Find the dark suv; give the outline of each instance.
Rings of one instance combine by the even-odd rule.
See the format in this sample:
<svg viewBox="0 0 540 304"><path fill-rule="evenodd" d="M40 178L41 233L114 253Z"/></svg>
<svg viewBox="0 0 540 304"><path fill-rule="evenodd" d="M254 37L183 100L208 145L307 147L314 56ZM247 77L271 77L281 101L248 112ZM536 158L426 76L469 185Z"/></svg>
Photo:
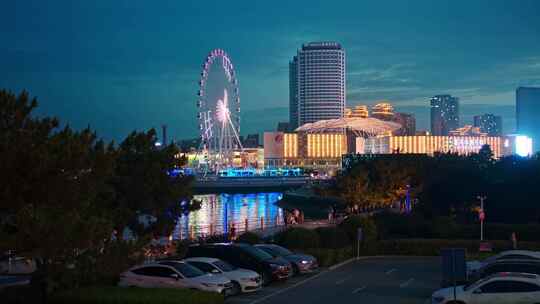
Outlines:
<svg viewBox="0 0 540 304"><path fill-rule="evenodd" d="M215 244L193 245L189 247L186 257L209 257L221 259L237 267L253 270L261 275L263 282L265 286L273 280L284 280L292 275L292 268L289 262L281 258L275 258L263 251L247 244L221 244Z"/></svg>

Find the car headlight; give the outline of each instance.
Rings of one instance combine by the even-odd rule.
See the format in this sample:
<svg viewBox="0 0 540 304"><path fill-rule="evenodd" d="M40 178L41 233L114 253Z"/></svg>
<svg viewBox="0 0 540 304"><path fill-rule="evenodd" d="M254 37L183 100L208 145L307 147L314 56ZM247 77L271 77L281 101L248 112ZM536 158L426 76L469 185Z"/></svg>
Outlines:
<svg viewBox="0 0 540 304"><path fill-rule="evenodd" d="M302 259L301 264L308 264L311 262L304 260L303 261Z"/></svg>
<svg viewBox="0 0 540 304"><path fill-rule="evenodd" d="M432 302L437 303L439 303L445 300L445 298L441 296L433 296L432 298Z"/></svg>

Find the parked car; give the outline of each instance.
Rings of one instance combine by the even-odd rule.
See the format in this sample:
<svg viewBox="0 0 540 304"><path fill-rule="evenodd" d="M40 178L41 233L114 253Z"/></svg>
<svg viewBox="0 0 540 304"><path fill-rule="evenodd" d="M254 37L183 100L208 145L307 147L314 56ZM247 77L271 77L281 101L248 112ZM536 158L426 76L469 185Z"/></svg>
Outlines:
<svg viewBox="0 0 540 304"><path fill-rule="evenodd" d="M492 263L487 264L474 273L470 278L471 281L476 280L492 275L496 273L508 272L527 273L533 274L540 275L540 260L521 259L517 259L513 260L512 259L508 260L498 260Z"/></svg>
<svg viewBox="0 0 540 304"><path fill-rule="evenodd" d="M498 273L468 285L463 285L455 287L455 301L454 298L454 288L452 287L441 289L432 294L432 304L447 304L451 303L470 304L476 303L487 304L528 303L535 304L540 300L540 278L538 275L517 273Z"/></svg>
<svg viewBox="0 0 540 304"><path fill-rule="evenodd" d="M468 275L472 275L485 265L504 259L504 260L519 259L531 259L540 261L540 252L536 251L520 250L508 250L492 256L487 258L482 261L471 261L467 262L467 269Z"/></svg>
<svg viewBox="0 0 540 304"><path fill-rule="evenodd" d="M211 257L220 259L229 263L237 267L255 271L261 275L263 285L267 285L273 280L285 280L292 275L292 268L289 262L281 258L275 258L264 251L253 246L246 244L218 243L214 244L194 245L188 247L186 258L195 257Z"/></svg>
<svg viewBox="0 0 540 304"><path fill-rule="evenodd" d="M180 261L164 261L162 262L136 266L125 272L120 275L120 280L118 285L122 287L164 288L187 288L220 293L226 295L232 294L233 290L233 285L231 281L221 276L215 276L211 274L207 274L195 267Z"/></svg>
<svg viewBox="0 0 540 304"><path fill-rule="evenodd" d="M47 287L46 283L45 274L39 260L22 257L17 256L13 254L0 254L0 303L18 303L22 304L29 303L46 303L46 291Z"/></svg>
<svg viewBox="0 0 540 304"><path fill-rule="evenodd" d="M281 246L274 244L259 244L254 246L262 250L263 250L274 257L281 257L285 259L291 263L294 275L298 274L309 273L318 270L318 263L316 258L310 255L302 254L296 254L285 248Z"/></svg>
<svg viewBox="0 0 540 304"><path fill-rule="evenodd" d="M262 287L262 280L259 274L251 270L239 268L219 259L203 257L186 258L184 261L191 265L196 267L204 272L216 275L222 275L231 280L234 286L234 293L245 293L257 291Z"/></svg>

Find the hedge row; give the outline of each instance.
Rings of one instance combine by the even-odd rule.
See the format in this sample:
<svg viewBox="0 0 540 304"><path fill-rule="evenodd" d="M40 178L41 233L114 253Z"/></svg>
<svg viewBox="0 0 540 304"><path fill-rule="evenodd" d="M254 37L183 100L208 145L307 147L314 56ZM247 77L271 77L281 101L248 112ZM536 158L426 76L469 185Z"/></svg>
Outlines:
<svg viewBox="0 0 540 304"><path fill-rule="evenodd" d="M441 216L430 219L426 219L417 215L408 215L385 213L377 215L374 219L377 227L379 229L379 238L384 239L407 238L462 239L475 239L479 238L479 223L465 224L457 224L453 218ZM484 235L486 239L492 239L499 240L510 239L510 235L514 232L520 241L540 241L540 224L512 224L490 223L488 220L484 225Z"/></svg>

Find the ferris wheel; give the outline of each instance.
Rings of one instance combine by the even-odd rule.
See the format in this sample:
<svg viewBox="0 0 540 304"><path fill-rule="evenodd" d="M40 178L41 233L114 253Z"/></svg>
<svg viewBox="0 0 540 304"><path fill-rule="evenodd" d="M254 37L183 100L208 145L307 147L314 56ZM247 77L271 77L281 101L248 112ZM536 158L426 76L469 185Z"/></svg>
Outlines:
<svg viewBox="0 0 540 304"><path fill-rule="evenodd" d="M201 148L206 160L206 169L217 172L221 169L233 166L233 156L235 150L242 150L242 146L239 138L240 126L240 101L238 83L232 62L224 50L220 49L215 49L209 53L203 65L199 85L197 106L198 110L197 116L198 120L201 140Z"/></svg>

